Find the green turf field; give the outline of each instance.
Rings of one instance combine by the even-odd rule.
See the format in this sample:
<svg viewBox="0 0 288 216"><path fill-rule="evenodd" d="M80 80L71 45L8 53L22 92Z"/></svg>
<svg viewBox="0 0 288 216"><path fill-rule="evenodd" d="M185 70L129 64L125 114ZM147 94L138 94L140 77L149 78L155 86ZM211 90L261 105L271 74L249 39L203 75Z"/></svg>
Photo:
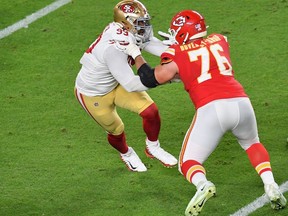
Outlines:
<svg viewBox="0 0 288 216"><path fill-rule="evenodd" d="M118 110L125 124L127 141L136 151L148 168L146 173L130 173L121 161L117 152L107 144L105 132L81 109L73 94L74 81L80 67L79 60L86 49L113 17L113 7L119 1L113 0L73 0L73 1L22 29L0 40L0 104L0 216L7 216L178 216L182 215L195 190L179 173L177 168L166 169L159 162L146 158L144 152L144 135L139 116L124 110ZM208 1L142 0L152 16L155 36L158 30L166 31L172 16L181 9L194 9L203 14L209 27L209 33L217 32L225 34L230 42L232 60L236 76L246 89L253 103L257 117L260 138L270 153L271 161L276 181L280 184L288 180L288 143L288 79L287 22L288 0L220 0ZM217 186L217 197L209 200L201 213L202 216L228 216L253 201L264 193L262 182L250 164L246 155L231 135L227 134L205 164L207 176ZM159 107L162 120L162 128L160 140L163 147L178 157L183 138L194 114L194 109L187 95L183 90L182 84L178 83L159 87L148 91ZM1 0L0 9L0 29L7 27L55 1L52 0ZM278 212L272 210L268 204L251 214L253 216L288 215L288 208ZM157 57L144 54L152 66L160 62Z"/></svg>

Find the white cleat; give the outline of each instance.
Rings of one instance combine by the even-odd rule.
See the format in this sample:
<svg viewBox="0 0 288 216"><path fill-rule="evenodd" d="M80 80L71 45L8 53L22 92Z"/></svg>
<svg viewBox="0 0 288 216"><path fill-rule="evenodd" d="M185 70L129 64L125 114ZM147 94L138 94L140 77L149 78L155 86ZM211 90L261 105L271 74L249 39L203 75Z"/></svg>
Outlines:
<svg viewBox="0 0 288 216"><path fill-rule="evenodd" d="M189 203L185 211L185 216L198 216L201 211L204 205L209 198L216 195L216 188L214 184L212 182L208 181L206 182L200 182L198 186L197 184L197 191Z"/></svg>
<svg viewBox="0 0 288 216"><path fill-rule="evenodd" d="M143 164L141 160L136 153L132 147L129 147L127 153L123 154L120 153L120 156L122 160L130 171L139 172L143 172L147 171L147 169L145 165Z"/></svg>
<svg viewBox="0 0 288 216"><path fill-rule="evenodd" d="M273 209L278 210L284 208L286 206L287 202L286 198L283 195L280 191L279 186L275 183L271 184L269 184L264 186L264 189L266 194L270 200L272 210Z"/></svg>
<svg viewBox="0 0 288 216"><path fill-rule="evenodd" d="M176 158L172 155L160 147L160 145L159 141L155 142L153 142L146 140L146 147L145 152L148 158L155 158L159 160L165 167L171 167L175 166L178 162Z"/></svg>

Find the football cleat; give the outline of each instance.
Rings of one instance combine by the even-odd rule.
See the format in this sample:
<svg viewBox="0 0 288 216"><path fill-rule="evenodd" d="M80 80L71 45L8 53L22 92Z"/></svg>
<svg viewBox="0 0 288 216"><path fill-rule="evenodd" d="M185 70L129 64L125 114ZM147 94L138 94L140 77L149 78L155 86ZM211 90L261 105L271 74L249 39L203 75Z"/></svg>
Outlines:
<svg viewBox="0 0 288 216"><path fill-rule="evenodd" d="M287 201L286 199L280 191L279 186L275 183L271 184L268 184L264 186L264 189L266 194L270 200L271 208L277 210L284 208L286 205Z"/></svg>
<svg viewBox="0 0 288 216"><path fill-rule="evenodd" d="M143 172L147 171L147 169L145 165L143 164L141 160L136 153L132 147L129 147L127 153L123 154L120 153L120 156L122 160L130 171L139 172Z"/></svg>
<svg viewBox="0 0 288 216"><path fill-rule="evenodd" d="M150 158L155 158L159 160L165 167L171 167L175 166L178 162L176 158L172 155L160 147L160 145L159 141L155 142L152 142L146 139L146 143L145 154Z"/></svg>
<svg viewBox="0 0 288 216"><path fill-rule="evenodd" d="M216 188L214 184L212 182L208 181L206 182L200 182L198 186L197 185L197 190L195 194L191 200L190 201L185 211L185 216L198 216L201 211L204 205L209 198L216 195Z"/></svg>

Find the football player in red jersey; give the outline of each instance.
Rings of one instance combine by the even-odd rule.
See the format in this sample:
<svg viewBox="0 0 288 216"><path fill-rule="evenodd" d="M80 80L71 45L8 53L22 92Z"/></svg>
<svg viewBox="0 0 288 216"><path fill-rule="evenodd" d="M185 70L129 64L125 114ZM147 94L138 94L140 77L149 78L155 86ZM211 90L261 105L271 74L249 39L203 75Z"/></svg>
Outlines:
<svg viewBox="0 0 288 216"><path fill-rule="evenodd" d="M119 49L115 41L124 44L128 41L137 38L135 40L140 48L153 54L159 56L168 47L163 45L161 41L153 36L153 31L150 22L150 16L146 8L141 2L134 0L122 0L114 8L114 21L108 24L102 33L91 45L83 55L80 61L82 66L77 76L75 84L75 93L76 97L83 108L107 133L107 137L109 144L115 148L120 154L121 158L129 170L136 172L143 172L148 170L132 147L127 145L124 129L124 124L117 112L116 107L120 107L138 114L143 120L143 129L146 135L146 145L145 152L148 157L157 159L163 164L168 167L176 165L178 161L174 156L167 152L161 147L158 139L161 125L161 121L158 109L156 105L149 95L145 92L148 88L142 84L138 76L135 75L131 67L133 60Z"/></svg>
<svg viewBox="0 0 288 216"><path fill-rule="evenodd" d="M206 201L216 193L216 189L214 184L206 179L206 172L203 164L214 150L223 136L227 131L231 131L237 139L239 144L246 152L251 163L263 181L265 191L271 202L272 209L282 209L286 204L286 200L274 179L271 167L269 155L267 151L259 139L255 114L250 101L241 84L235 79L229 52L229 44L226 37L220 34L212 34L207 36L206 26L204 17L196 11L189 10L185 10L178 13L173 17L169 30L170 35L168 40L172 44L161 56L161 64L152 69L144 60L139 49L134 44L130 44L123 49L126 54L136 56L135 60L138 73L143 84L148 87L152 88L176 78L180 78L194 105L196 110L195 115L183 141L182 147L179 158L179 170L188 181L196 186L197 192L190 201L185 211L185 215L198 215L201 211Z"/></svg>

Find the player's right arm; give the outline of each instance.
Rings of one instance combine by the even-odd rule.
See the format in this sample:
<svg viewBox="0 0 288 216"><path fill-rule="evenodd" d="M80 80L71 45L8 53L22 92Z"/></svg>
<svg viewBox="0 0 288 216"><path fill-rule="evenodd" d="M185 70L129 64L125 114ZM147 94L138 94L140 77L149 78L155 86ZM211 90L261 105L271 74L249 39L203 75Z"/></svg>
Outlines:
<svg viewBox="0 0 288 216"><path fill-rule="evenodd" d="M171 62L159 65L156 66L154 71L156 80L157 80L159 84L163 84L172 80L176 78L178 78L178 68L177 64L173 61L171 61Z"/></svg>
<svg viewBox="0 0 288 216"><path fill-rule="evenodd" d="M140 77L135 75L134 72L130 66L127 61L128 56L126 54L119 50L114 46L111 46L105 50L104 58L111 73L114 77L125 90L129 92L140 91L144 91L148 89L147 87L143 85L140 79Z"/></svg>

